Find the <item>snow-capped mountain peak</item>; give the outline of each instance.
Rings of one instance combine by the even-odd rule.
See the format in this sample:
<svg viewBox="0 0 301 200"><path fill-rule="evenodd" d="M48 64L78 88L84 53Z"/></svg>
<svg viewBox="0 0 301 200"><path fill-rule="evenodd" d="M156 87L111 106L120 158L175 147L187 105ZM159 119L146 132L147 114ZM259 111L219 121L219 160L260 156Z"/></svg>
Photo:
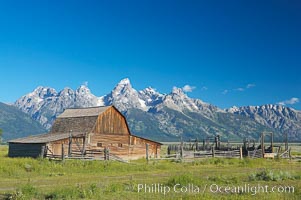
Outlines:
<svg viewBox="0 0 301 200"><path fill-rule="evenodd" d="M240 115L246 116L251 118L263 125L279 130L283 132L290 132L292 138L293 137L299 137L298 134L300 133L301 127L301 112L288 107L285 107L281 105L265 104L267 105L257 106L253 106L233 107L231 108L226 110L227 112Z"/></svg>
<svg viewBox="0 0 301 200"><path fill-rule="evenodd" d="M112 91L111 94L114 96L122 95L127 93L128 94L133 94L137 92L135 89L133 89L129 79L128 78L124 78L126 79L121 80L115 87Z"/></svg>
<svg viewBox="0 0 301 200"><path fill-rule="evenodd" d="M158 92L153 88L152 87L148 87L143 90L139 91L139 98L143 100L146 104L148 106L154 106L162 102L162 98L164 95Z"/></svg>
<svg viewBox="0 0 301 200"><path fill-rule="evenodd" d="M57 93L55 89L48 87L44 87L40 86L38 87L32 92L27 96L35 97L44 98L45 98L53 96L55 96Z"/></svg>
<svg viewBox="0 0 301 200"><path fill-rule="evenodd" d="M142 93L149 96L162 96L162 94L160 94L160 93L156 91L157 90L151 87L148 87L143 90L139 91L139 93Z"/></svg>
<svg viewBox="0 0 301 200"><path fill-rule="evenodd" d="M62 96L63 95L74 95L74 91L70 88L69 87L65 87L64 89L60 91L58 95Z"/></svg>
<svg viewBox="0 0 301 200"><path fill-rule="evenodd" d="M153 138L153 134L158 134L178 136L185 136L186 133L190 137L192 132L201 137L210 135L214 133L242 136L248 135L256 138L259 132L264 130L275 131L275 137L279 132L284 133L289 133L289 137L295 139L300 139L301 121L301 111L299 111L279 105L273 105L234 107L224 110L198 99L191 98L180 88L174 87L169 94L162 94L151 87L138 91L133 88L129 79L125 78L119 82L111 92L104 96L100 97L94 96L87 85L82 85L75 90L67 87L57 93L53 88L39 86L32 92L23 96L15 102L15 106L26 113L30 114L33 118L41 123L45 128L49 129L56 117L67 108L114 105L127 117L132 133L147 134Z"/></svg>
<svg viewBox="0 0 301 200"><path fill-rule="evenodd" d="M232 106L232 107L224 110L227 112L234 113L238 111L240 109L236 106Z"/></svg>
<svg viewBox="0 0 301 200"><path fill-rule="evenodd" d="M118 84L119 85L131 85L129 78L125 78L121 80Z"/></svg>
<svg viewBox="0 0 301 200"><path fill-rule="evenodd" d="M175 94L180 96L185 97L187 96L184 92L182 88L173 87L171 94Z"/></svg>
<svg viewBox="0 0 301 200"><path fill-rule="evenodd" d="M81 94L86 94L91 93L91 92L87 85L81 85L78 89L77 87L76 93Z"/></svg>
<svg viewBox="0 0 301 200"><path fill-rule="evenodd" d="M197 99L193 99L188 97L181 88L174 87L170 94L161 94L152 87L148 87L142 90L138 91L133 88L129 79L125 78L118 83L110 93L101 97L94 96L91 91L85 83L75 90L67 87L57 93L53 88L39 86L31 93L22 97L15 102L15 106L25 112L29 113L35 119L41 122L45 128L49 128L57 115L63 112L63 110L67 108L78 107L103 106L110 105L115 105L120 111L125 112L133 109L137 109L147 113L150 109L159 111L166 107L183 112L187 111L192 112L203 112L206 116L211 114L216 108Z"/></svg>
<svg viewBox="0 0 301 200"><path fill-rule="evenodd" d="M146 102L142 99L139 98L139 93L132 86L129 79L125 78L118 83L112 91L111 93L103 97L103 100L106 105L114 105L120 109L118 110L125 111L132 108L140 109L145 111L149 109L146 105Z"/></svg>

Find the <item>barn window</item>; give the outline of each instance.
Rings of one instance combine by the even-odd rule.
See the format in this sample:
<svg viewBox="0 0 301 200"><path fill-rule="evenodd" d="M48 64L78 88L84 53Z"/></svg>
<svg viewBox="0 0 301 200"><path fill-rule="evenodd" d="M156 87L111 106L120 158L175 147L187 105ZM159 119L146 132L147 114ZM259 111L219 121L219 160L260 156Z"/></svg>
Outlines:
<svg viewBox="0 0 301 200"><path fill-rule="evenodd" d="M122 147L122 143L118 143L118 147Z"/></svg>
<svg viewBox="0 0 301 200"><path fill-rule="evenodd" d="M102 147L102 143L97 143L97 147Z"/></svg>

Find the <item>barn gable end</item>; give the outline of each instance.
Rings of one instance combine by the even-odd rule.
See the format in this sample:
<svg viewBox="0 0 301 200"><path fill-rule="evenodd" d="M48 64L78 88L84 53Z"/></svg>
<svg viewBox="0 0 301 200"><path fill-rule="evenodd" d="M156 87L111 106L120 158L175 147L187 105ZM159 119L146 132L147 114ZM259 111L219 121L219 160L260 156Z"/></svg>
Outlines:
<svg viewBox="0 0 301 200"><path fill-rule="evenodd" d="M129 132L128 126L126 120L122 114L114 107L112 106L98 116L96 123L95 128L93 131L94 133L101 134L105 134L124 135L130 135L130 130Z"/></svg>

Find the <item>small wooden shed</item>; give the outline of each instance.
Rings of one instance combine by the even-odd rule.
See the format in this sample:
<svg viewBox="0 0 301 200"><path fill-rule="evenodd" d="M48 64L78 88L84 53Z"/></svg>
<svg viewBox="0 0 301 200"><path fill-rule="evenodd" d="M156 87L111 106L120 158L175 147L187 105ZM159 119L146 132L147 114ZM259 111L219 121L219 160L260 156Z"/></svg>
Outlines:
<svg viewBox="0 0 301 200"><path fill-rule="evenodd" d="M9 141L9 157L52 157L76 157L74 156L84 157L102 158L105 151L109 151L112 156L127 160L136 159L148 156L153 157L159 157L160 155L161 143L137 136L131 134L125 117L113 106L106 106L104 107L95 107L85 108L67 109L60 115L56 119L49 133L22 138Z"/></svg>

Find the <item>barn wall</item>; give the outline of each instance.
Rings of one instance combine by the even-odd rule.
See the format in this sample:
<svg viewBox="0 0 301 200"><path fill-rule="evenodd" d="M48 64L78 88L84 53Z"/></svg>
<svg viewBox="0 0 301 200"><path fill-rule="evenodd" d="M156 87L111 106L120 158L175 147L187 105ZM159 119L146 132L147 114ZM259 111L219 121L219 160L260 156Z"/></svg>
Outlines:
<svg viewBox="0 0 301 200"><path fill-rule="evenodd" d="M64 140L54 141L47 144L48 151L47 154L51 154L56 156L60 156L62 153L62 144L64 144L64 154L67 155L68 151L68 143L69 145L68 139L62 139Z"/></svg>
<svg viewBox="0 0 301 200"><path fill-rule="evenodd" d="M146 143L149 144L149 155L151 158L160 157L160 145L154 142L150 141L134 136L125 135L107 134L92 134L89 136L87 136L85 150L104 150L104 148L109 148L111 154L115 155L126 160L130 160L142 158L146 158ZM52 153L57 156L61 155L62 151L62 144L64 144L64 154L68 156L68 151L69 139L65 139L53 142L52 142L47 145L49 149L48 153ZM72 138L72 152L80 153L83 147L83 138ZM95 156L101 156L96 154Z"/></svg>
<svg viewBox="0 0 301 200"><path fill-rule="evenodd" d="M130 158L132 159L136 159L146 157L146 144L150 145L149 146L148 149L148 154L150 158L156 158L160 157L160 151L161 145L157 143L134 136L131 136L130 140L131 144L130 149Z"/></svg>
<svg viewBox="0 0 301 200"><path fill-rule="evenodd" d="M47 144L48 150L48 152L46 153L51 154L57 156L61 156L62 154L62 144L64 144L64 155L68 155L69 142L69 138L67 138L65 139L51 142ZM78 152L82 151L83 147L83 138L72 138L72 144L71 149L72 147L72 152Z"/></svg>
<svg viewBox="0 0 301 200"><path fill-rule="evenodd" d="M36 158L40 156L42 152L43 146L45 146L45 144L41 144L25 143L9 143L9 149L8 156L11 157L31 157Z"/></svg>
<svg viewBox="0 0 301 200"><path fill-rule="evenodd" d="M92 149L96 149L100 150L105 148L109 148L111 153L122 158L127 159L128 159L129 149L129 135L122 135L110 134L106 134L98 135L100 134L96 134L91 136L89 146L88 148Z"/></svg>
<svg viewBox="0 0 301 200"><path fill-rule="evenodd" d="M128 135L130 134L127 126L125 118L113 107L110 108L105 111L105 112L98 116L95 128L94 133L105 134L109 134Z"/></svg>

